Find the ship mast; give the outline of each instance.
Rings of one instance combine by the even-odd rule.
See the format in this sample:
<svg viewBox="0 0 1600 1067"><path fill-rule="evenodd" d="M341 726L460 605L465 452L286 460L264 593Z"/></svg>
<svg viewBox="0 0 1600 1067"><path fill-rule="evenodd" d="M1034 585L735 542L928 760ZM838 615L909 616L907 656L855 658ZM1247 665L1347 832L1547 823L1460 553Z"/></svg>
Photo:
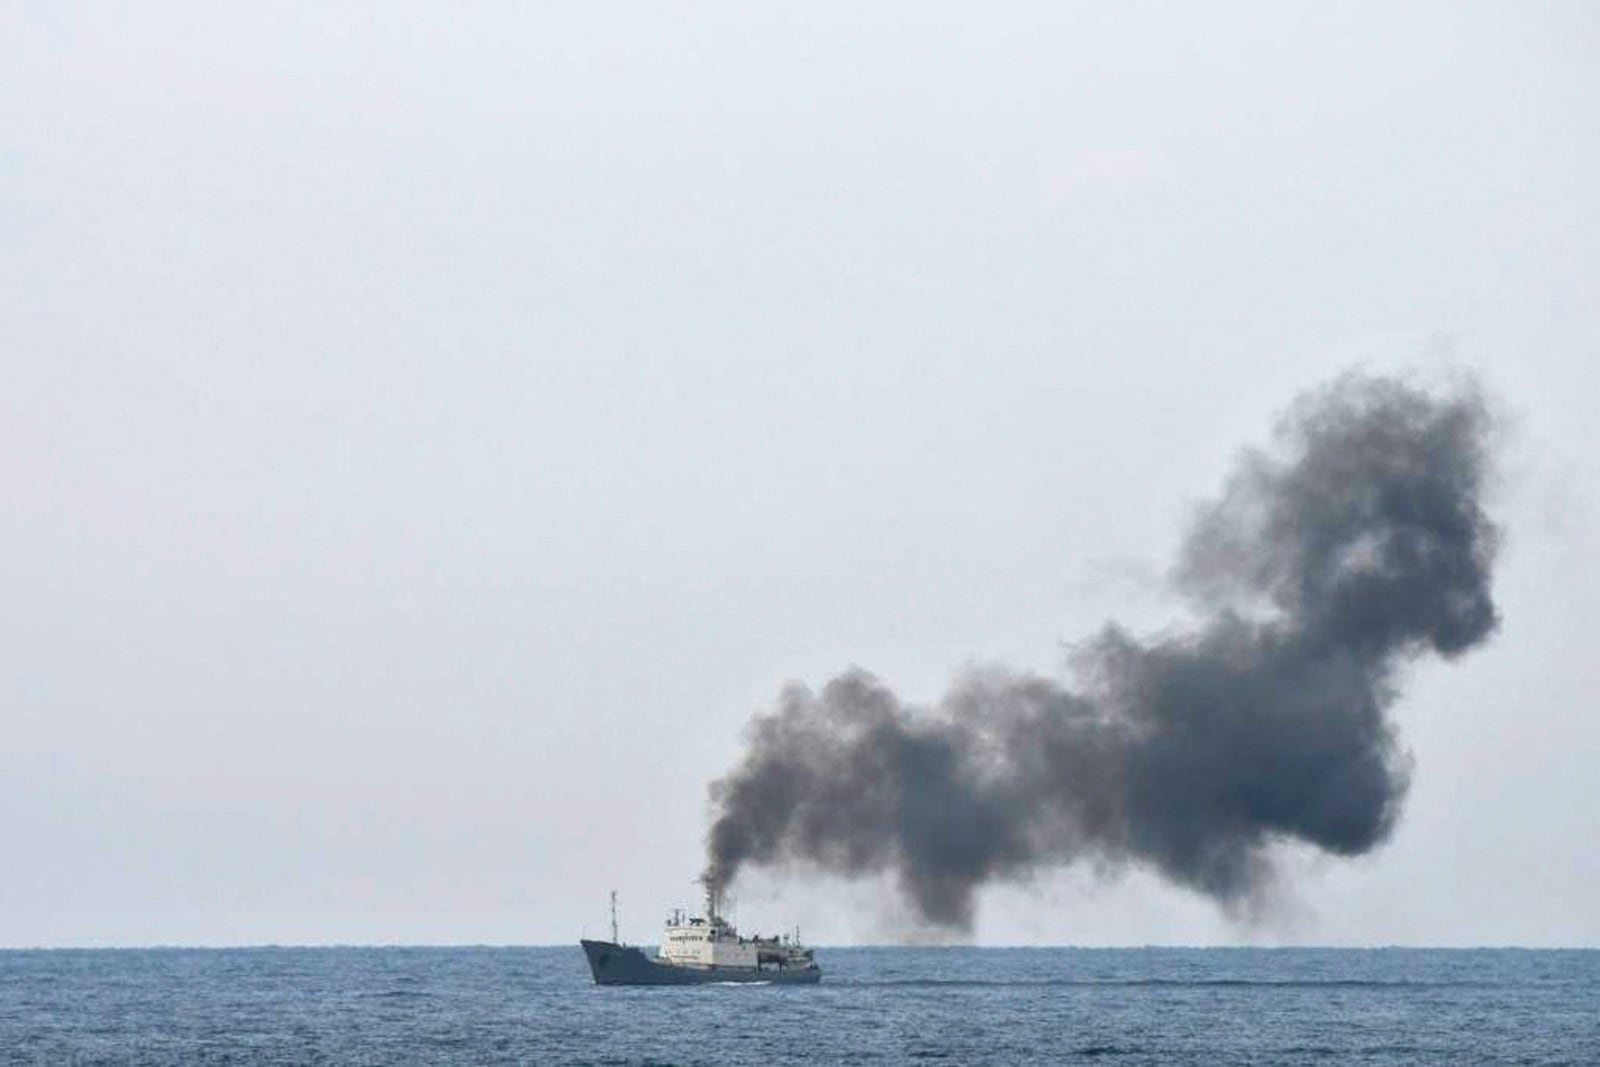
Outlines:
<svg viewBox="0 0 1600 1067"><path fill-rule="evenodd" d="M613 944L620 944L618 932L617 905L617 892L613 889L610 893L610 919L612 938Z"/></svg>
<svg viewBox="0 0 1600 1067"><path fill-rule="evenodd" d="M719 917L721 898L720 888L712 875L709 874L702 876L701 880L705 890L705 901L708 924L715 928Z"/></svg>

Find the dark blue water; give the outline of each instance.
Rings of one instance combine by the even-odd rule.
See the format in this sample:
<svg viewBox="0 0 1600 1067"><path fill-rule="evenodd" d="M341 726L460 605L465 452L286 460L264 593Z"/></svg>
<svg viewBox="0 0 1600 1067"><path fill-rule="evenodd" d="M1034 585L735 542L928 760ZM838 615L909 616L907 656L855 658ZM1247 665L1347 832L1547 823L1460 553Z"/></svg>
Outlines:
<svg viewBox="0 0 1600 1067"><path fill-rule="evenodd" d="M818 987L596 988L576 948L347 948L0 952L0 1063L652 1064L897 1063L1007 1064L1091 1061L1121 1064L1188 1063L1600 1063L1600 952L1495 950L1019 949L822 949L825 981Z"/></svg>

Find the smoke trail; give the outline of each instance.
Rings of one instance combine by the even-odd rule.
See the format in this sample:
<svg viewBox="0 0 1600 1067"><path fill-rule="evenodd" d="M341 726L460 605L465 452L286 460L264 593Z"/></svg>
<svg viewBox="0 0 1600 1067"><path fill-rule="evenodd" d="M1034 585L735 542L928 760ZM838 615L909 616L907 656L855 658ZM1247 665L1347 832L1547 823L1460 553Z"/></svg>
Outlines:
<svg viewBox="0 0 1600 1067"><path fill-rule="evenodd" d="M1292 838L1340 855L1360 855L1389 836L1408 787L1408 765L1384 712L1396 698L1397 667L1426 651L1452 657L1487 639L1498 623L1488 584L1497 534L1481 507L1491 420L1474 386L1435 396L1396 380L1351 375L1299 399L1277 428L1273 452L1246 451L1219 498L1197 514L1173 573L1173 589L1197 607L1202 621L1190 632L1146 643L1110 624L1074 657L1077 693L1043 677L999 671L972 673L932 708L910 707L865 671L850 671L814 691L794 683L749 728L749 749L737 769L711 787L717 815L709 835L709 877L726 886L744 866L796 859L844 876L890 871L923 919L941 926L970 926L975 890L984 883L1082 859L1142 863L1232 909L1250 898L1270 875L1272 844Z"/></svg>

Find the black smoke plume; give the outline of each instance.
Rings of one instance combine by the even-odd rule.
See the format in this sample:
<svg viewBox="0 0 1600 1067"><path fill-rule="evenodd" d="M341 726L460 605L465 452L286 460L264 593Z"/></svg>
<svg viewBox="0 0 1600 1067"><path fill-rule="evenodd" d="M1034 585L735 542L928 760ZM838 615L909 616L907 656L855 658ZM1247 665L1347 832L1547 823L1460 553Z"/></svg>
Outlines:
<svg viewBox="0 0 1600 1067"><path fill-rule="evenodd" d="M1109 867L1139 863L1236 911L1268 882L1274 844L1299 840L1344 857L1364 853L1389 836L1407 791L1409 762L1385 713L1396 699L1399 667L1428 651L1451 658L1487 639L1498 623L1488 583L1498 537L1481 504L1492 424L1479 391L1468 383L1438 395L1396 380L1352 375L1300 398L1277 428L1272 451L1245 451L1219 497L1198 512L1171 575L1173 588L1201 618L1190 631L1143 641L1112 624L1079 647L1072 660L1077 692L1043 677L999 671L974 672L932 707L907 706L871 674L851 670L815 691L794 683L749 728L749 750L733 773L713 785L708 877L725 887L745 865L797 860L847 877L890 871L922 919L942 926L969 927L978 886L1086 858Z"/></svg>

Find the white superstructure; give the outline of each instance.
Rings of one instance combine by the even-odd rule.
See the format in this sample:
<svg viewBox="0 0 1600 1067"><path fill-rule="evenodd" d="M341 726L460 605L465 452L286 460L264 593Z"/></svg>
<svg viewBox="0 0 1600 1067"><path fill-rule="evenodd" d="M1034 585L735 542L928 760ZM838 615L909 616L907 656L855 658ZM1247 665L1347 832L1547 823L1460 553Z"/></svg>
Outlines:
<svg viewBox="0 0 1600 1067"><path fill-rule="evenodd" d="M680 910L674 912L667 921L658 961L665 965L696 968L722 968L805 967L811 963L811 952L800 945L798 936L742 937L734 926L720 915L720 895L715 886L706 882L705 916L687 916Z"/></svg>

